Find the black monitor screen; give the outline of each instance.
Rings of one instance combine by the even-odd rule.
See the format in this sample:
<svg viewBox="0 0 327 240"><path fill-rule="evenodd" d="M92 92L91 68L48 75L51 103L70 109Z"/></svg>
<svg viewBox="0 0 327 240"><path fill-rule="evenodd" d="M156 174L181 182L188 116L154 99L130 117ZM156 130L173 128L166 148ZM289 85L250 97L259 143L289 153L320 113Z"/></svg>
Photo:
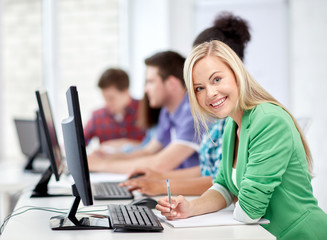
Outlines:
<svg viewBox="0 0 327 240"><path fill-rule="evenodd" d="M50 104L47 92L40 93L39 91L36 91L36 95L39 108L39 114L41 119L41 123L43 127L42 130L43 130L44 138L46 142L46 151L51 163L52 172L55 176L57 181L59 181L60 176L63 171L64 167L61 150L58 141L54 123Z"/></svg>
<svg viewBox="0 0 327 240"><path fill-rule="evenodd" d="M66 156L68 169L73 177L78 193L82 200L84 205L92 205L93 203L90 181L89 171L85 147L85 143L83 130L77 89L74 86L69 88L66 94L68 107L69 117L62 121L62 129L63 133Z"/></svg>
<svg viewBox="0 0 327 240"><path fill-rule="evenodd" d="M27 162L24 169L25 171L39 173L44 171L44 168L38 169L33 166L33 164L35 159L43 159L48 157L46 152L45 139L41 139L41 134L39 113L37 110L35 119L21 119L15 118L14 120L21 149L22 153L27 157Z"/></svg>
<svg viewBox="0 0 327 240"><path fill-rule="evenodd" d="M17 131L18 138L21 150L24 155L28 157L34 154L39 147L40 144L37 129L37 121L34 119L14 119L15 126Z"/></svg>

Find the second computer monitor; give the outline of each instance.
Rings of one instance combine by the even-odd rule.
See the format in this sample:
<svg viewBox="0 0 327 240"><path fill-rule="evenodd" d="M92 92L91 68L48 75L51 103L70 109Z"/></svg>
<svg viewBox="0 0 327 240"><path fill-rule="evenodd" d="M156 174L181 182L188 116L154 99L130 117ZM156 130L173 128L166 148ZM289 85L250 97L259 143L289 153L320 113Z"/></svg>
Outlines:
<svg viewBox="0 0 327 240"><path fill-rule="evenodd" d="M51 162L52 171L55 176L57 181L59 180L60 176L63 171L64 167L61 150L59 145L55 127L51 108L47 92L42 92L36 91L36 96L39 108L39 113L41 120L42 128L47 147L46 151L49 158Z"/></svg>
<svg viewBox="0 0 327 240"><path fill-rule="evenodd" d="M64 164L60 147L58 141L53 119L50 103L48 97L47 92L42 92L36 91L36 95L38 106L39 106L40 136L42 143L45 147L45 151L50 162L50 166L48 168L43 174L41 178L35 187L33 191L32 197L38 197L67 196L67 194L48 194L48 184L52 175L53 174L58 182L64 169Z"/></svg>

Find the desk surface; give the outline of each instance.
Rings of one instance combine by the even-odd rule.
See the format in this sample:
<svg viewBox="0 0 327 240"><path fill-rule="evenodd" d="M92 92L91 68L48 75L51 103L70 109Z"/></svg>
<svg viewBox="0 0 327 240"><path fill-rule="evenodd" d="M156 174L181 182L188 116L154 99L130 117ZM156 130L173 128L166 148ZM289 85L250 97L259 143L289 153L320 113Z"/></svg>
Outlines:
<svg viewBox="0 0 327 240"><path fill-rule="evenodd" d="M52 231L49 226L49 218L61 214L39 210L31 210L10 219L5 228L0 240L24 239L29 236L35 240L54 239L58 240L85 239L104 239L108 240L113 239L159 239L177 239L181 240L186 239L238 239L265 240L276 239L275 237L259 225L248 225L228 226L176 229L162 222L165 231L158 233L148 233L132 232L134 233L115 232L112 230L90 230L68 231ZM41 198L29 198L31 192L27 191L23 193L18 202L15 209L26 206L48 207L64 209L68 210L73 202L73 197ZM85 210L105 209L105 205L111 203L118 203L117 201L95 201L94 206L83 208ZM118 201L126 205L130 201ZM105 211L100 214L107 214Z"/></svg>
<svg viewBox="0 0 327 240"><path fill-rule="evenodd" d="M23 167L22 164L9 162L10 161L4 161L0 163L0 193L15 192L19 191L32 184L36 182L40 176L40 175L33 174L29 173L24 173Z"/></svg>
<svg viewBox="0 0 327 240"><path fill-rule="evenodd" d="M0 164L0 224L3 220L10 212L11 207L13 204L16 194L23 190L25 188L35 184L40 176L39 175L24 173L22 164L14 161L1 161Z"/></svg>

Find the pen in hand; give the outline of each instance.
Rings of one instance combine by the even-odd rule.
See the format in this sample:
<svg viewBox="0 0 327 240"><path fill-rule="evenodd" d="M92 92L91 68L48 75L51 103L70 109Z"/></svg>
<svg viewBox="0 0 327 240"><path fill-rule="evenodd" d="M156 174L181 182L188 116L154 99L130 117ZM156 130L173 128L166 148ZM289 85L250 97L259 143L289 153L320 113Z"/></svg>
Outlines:
<svg viewBox="0 0 327 240"><path fill-rule="evenodd" d="M166 179L167 187L167 191L169 200L170 208L170 214L172 215L171 200L171 193L169 181L170 180Z"/></svg>

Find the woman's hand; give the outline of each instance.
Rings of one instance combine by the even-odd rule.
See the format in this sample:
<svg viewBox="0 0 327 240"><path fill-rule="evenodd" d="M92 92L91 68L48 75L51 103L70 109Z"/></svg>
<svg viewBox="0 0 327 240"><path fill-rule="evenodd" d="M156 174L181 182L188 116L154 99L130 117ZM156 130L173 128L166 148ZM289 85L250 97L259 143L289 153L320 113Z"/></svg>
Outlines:
<svg viewBox="0 0 327 240"><path fill-rule="evenodd" d="M183 196L179 195L181 196L175 197L171 197L171 205L170 205L168 197L165 197L159 200L158 199L158 204L156 205L156 209L160 211L162 215L166 217L169 220L179 219L186 218L190 216L191 216L191 207L190 202L186 200Z"/></svg>
<svg viewBox="0 0 327 240"><path fill-rule="evenodd" d="M142 193L144 194L151 195L156 195L165 194L167 190L166 189L166 184L164 180L158 180L146 178L142 176L143 177L140 177L128 180L120 184L120 186L125 187L123 186L128 186L130 191L137 190Z"/></svg>

